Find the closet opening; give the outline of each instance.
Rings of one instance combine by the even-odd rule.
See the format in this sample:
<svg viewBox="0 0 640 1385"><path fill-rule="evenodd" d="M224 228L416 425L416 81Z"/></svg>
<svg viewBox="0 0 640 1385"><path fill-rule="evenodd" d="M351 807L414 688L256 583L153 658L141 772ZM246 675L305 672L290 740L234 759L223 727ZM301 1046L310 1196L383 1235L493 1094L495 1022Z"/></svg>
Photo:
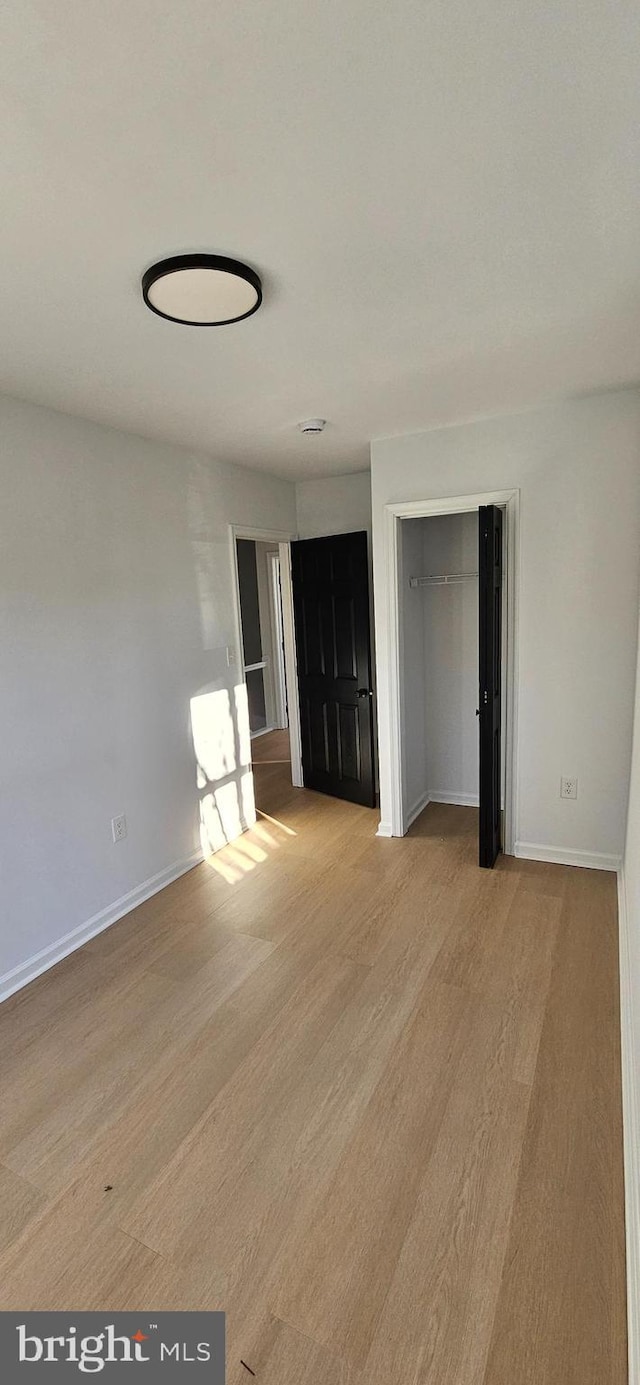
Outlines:
<svg viewBox="0 0 640 1385"><path fill-rule="evenodd" d="M515 541L517 494L457 498L448 509L445 501L389 506L388 554L391 566L391 727L395 734L392 779L391 829L383 835L464 838L476 842L478 864L490 868L501 852L513 854L514 749Z"/></svg>

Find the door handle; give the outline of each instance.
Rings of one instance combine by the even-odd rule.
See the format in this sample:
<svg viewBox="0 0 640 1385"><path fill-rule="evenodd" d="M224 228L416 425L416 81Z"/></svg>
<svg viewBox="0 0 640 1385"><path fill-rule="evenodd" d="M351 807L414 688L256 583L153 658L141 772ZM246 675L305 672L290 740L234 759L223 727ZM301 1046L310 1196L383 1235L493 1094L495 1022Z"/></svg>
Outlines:
<svg viewBox="0 0 640 1385"><path fill-rule="evenodd" d="M358 698L371 697L373 696L372 690L364 688L357 689L357 694Z"/></svg>

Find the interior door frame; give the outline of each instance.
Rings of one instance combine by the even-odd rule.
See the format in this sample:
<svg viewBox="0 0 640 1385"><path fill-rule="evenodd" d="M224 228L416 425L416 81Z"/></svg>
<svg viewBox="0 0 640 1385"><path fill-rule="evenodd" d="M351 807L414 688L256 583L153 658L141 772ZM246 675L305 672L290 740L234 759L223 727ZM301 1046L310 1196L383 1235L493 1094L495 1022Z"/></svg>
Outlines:
<svg viewBox="0 0 640 1385"><path fill-rule="evenodd" d="M404 837L409 825L405 820L403 801L402 714L403 688L402 645L400 623L399 524L405 519L474 512L482 505L496 505L504 510L504 587L503 591L505 628L503 734L505 776L504 827L504 854L514 855L518 794L518 740L517 736L518 692L519 525L520 493L519 488L393 503L385 505L385 577L388 617L388 684L390 747L389 775L391 788L390 819L379 823L378 836Z"/></svg>
<svg viewBox="0 0 640 1385"><path fill-rule="evenodd" d="M236 661L238 669L244 669L242 653L243 645L237 550L237 539L244 539L279 545L284 647L284 659L288 710L291 763L291 779L294 787L303 787L301 736L298 693L297 666L291 573L291 542L297 538L297 534L287 531L269 530L231 524L229 528L235 633Z"/></svg>
<svg viewBox="0 0 640 1385"><path fill-rule="evenodd" d="M287 721L286 672L284 654L284 628L281 593L280 566L280 552L268 554L269 587L274 636L273 663L274 686L276 709L277 727L286 728Z"/></svg>

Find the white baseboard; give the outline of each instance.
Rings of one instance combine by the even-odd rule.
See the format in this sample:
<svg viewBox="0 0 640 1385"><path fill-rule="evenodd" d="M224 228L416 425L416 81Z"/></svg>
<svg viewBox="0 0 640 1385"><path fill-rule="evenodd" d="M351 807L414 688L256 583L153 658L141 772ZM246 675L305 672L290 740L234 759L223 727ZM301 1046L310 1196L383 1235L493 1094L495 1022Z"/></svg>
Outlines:
<svg viewBox="0 0 640 1385"><path fill-rule="evenodd" d="M28 984L38 976L55 965L90 939L106 929L126 914L198 864L205 858L201 849L197 849L189 856L173 864L149 878L77 927L8 972L0 977L0 1003Z"/></svg>
<svg viewBox="0 0 640 1385"><path fill-rule="evenodd" d="M619 938L621 1051L622 1072L626 1258L627 1274L627 1308L629 1385L637 1385L640 1380L640 1127L637 1103L640 1075L636 1068L631 959L629 930L630 926L627 904L624 871L622 866L618 872L618 904Z"/></svg>
<svg viewBox="0 0 640 1385"><path fill-rule="evenodd" d="M479 795L459 792L452 792L440 790L429 790L428 800L437 803L476 807L479 807Z"/></svg>
<svg viewBox="0 0 640 1385"><path fill-rule="evenodd" d="M414 822L431 802L461 806L472 806L477 807L479 803L478 795L467 794L445 791L433 791L429 790L420 795L408 811L405 818L405 834ZM381 821L378 828L376 835L380 837L393 837L391 825Z"/></svg>
<svg viewBox="0 0 640 1385"><path fill-rule="evenodd" d="M405 830L408 830L417 817L421 814L429 803L430 799L430 793L424 792L415 802L407 812L405 824Z"/></svg>
<svg viewBox="0 0 640 1385"><path fill-rule="evenodd" d="M393 835L391 824L380 820L377 830L376 836L384 838L391 838Z"/></svg>
<svg viewBox="0 0 640 1385"><path fill-rule="evenodd" d="M620 870L621 860L619 855L591 852L575 849L558 848L551 846L525 842L516 842L514 851L514 855L519 858L543 861L551 863L616 872Z"/></svg>

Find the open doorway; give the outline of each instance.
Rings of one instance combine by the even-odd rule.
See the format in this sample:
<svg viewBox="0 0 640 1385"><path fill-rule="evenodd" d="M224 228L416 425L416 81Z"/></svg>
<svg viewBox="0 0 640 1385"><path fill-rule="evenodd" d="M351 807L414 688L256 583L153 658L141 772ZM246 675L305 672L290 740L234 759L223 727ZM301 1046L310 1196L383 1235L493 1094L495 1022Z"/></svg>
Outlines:
<svg viewBox="0 0 640 1385"><path fill-rule="evenodd" d="M479 839L479 864L491 865L500 850L513 854L516 584L517 491L387 506L387 571L390 625L391 796L389 822L380 828L383 835L402 836L419 820L419 831L424 834L431 823L437 835L475 834Z"/></svg>
<svg viewBox="0 0 640 1385"><path fill-rule="evenodd" d="M403 807L407 829L429 803L441 803L478 809L479 750L476 713L478 685L478 612L477 513L406 519L401 525L402 580L400 584L403 688Z"/></svg>
<svg viewBox="0 0 640 1385"><path fill-rule="evenodd" d="M231 526L230 531L234 579L237 632L237 652L242 680L246 687L246 701L250 738L250 751L257 805L262 783L274 775L290 786L301 787L302 779L295 643L291 583L291 538L280 533Z"/></svg>
<svg viewBox="0 0 640 1385"><path fill-rule="evenodd" d="M286 695L284 688L284 659L282 603L278 546L251 539L237 538L238 587L241 617L243 670L246 683L251 740L279 730L289 731Z"/></svg>
<svg viewBox="0 0 640 1385"><path fill-rule="evenodd" d="M236 619L236 648L246 700L244 716L248 725L253 782L258 806L258 789L268 776L267 765L275 766L273 777L284 787L306 788L373 808L375 799L373 684L372 680L368 540L364 530L299 541L281 533L229 526Z"/></svg>

